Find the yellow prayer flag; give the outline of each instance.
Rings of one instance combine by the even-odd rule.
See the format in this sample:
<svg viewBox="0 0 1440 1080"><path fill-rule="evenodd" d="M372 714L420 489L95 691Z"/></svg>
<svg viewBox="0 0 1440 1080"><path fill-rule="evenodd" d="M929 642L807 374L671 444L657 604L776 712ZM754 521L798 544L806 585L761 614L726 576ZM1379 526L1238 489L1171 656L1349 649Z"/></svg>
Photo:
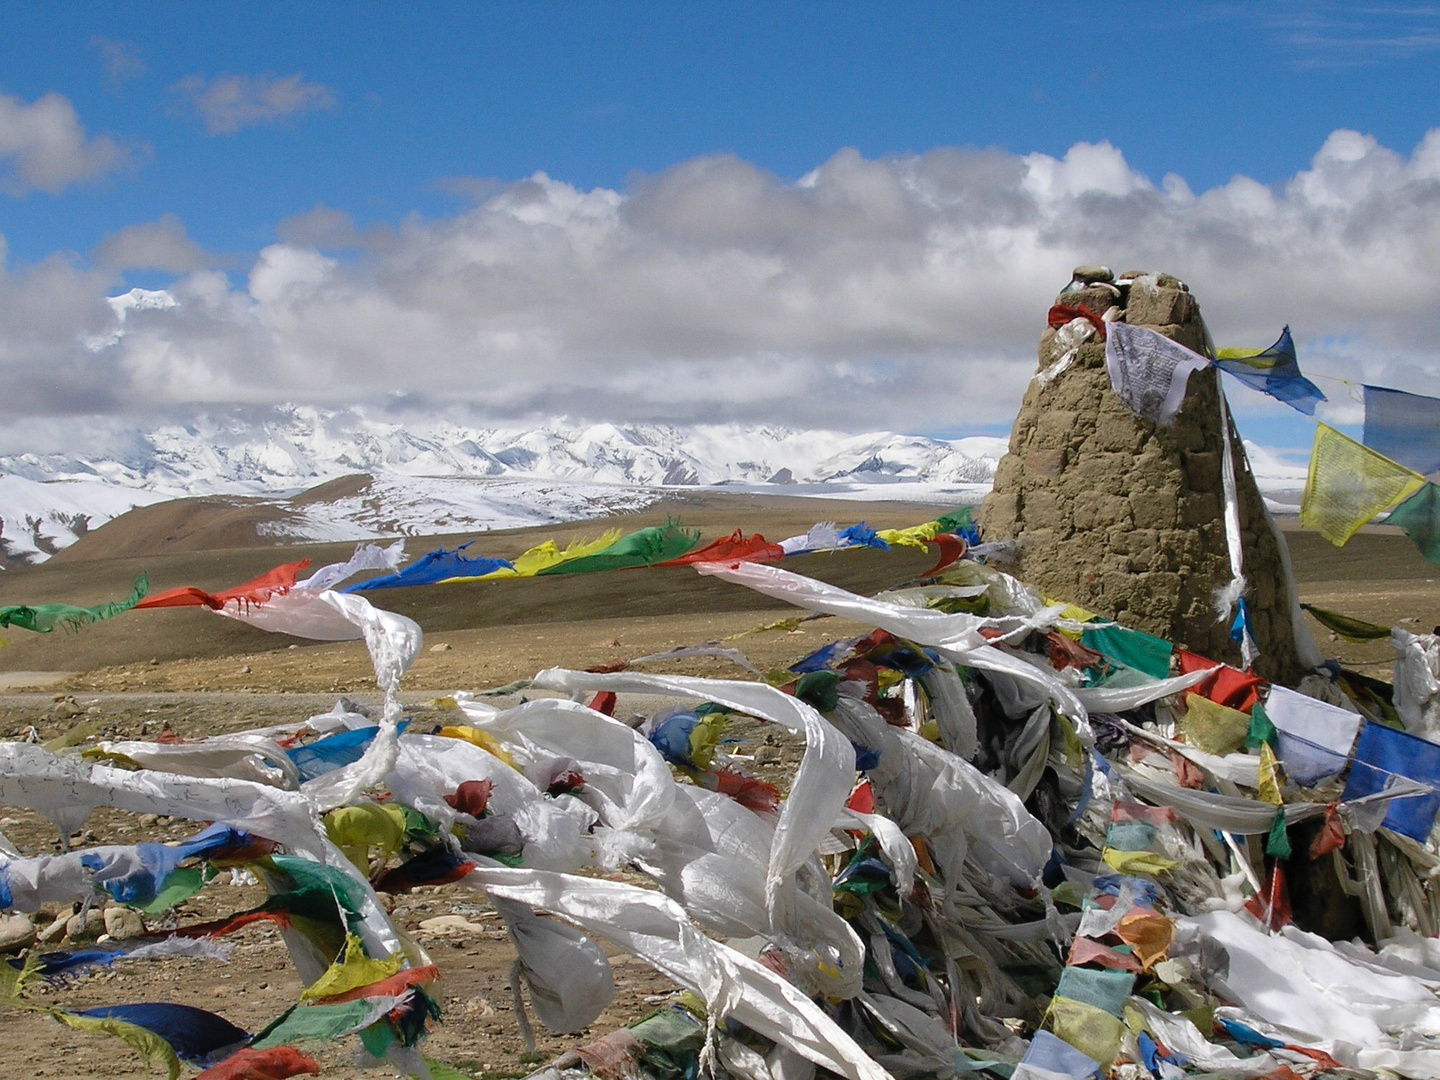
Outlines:
<svg viewBox="0 0 1440 1080"><path fill-rule="evenodd" d="M301 999L306 1001L339 995L386 979L396 974L404 964L404 955L399 952L384 960L374 960L366 955L363 944L357 936L348 935L342 958L337 958L318 980L300 994Z"/></svg>
<svg viewBox="0 0 1440 1080"><path fill-rule="evenodd" d="M1130 876L1157 877L1175 870L1180 864L1176 861L1148 851L1122 851L1106 847L1102 853L1102 860L1118 873Z"/></svg>
<svg viewBox="0 0 1440 1080"><path fill-rule="evenodd" d="M454 725L441 728L437 734L442 737L458 739L468 742L488 752L512 768L516 767L512 756L494 736L487 732L469 725Z"/></svg>
<svg viewBox="0 0 1440 1080"><path fill-rule="evenodd" d="M1424 477L1394 462L1324 424L1318 424L1303 497L1300 518L1302 525L1314 528L1335 546L1343 546L1364 524L1413 495L1426 483Z"/></svg>
<svg viewBox="0 0 1440 1080"><path fill-rule="evenodd" d="M933 540L940 532L942 527L938 521L934 521L901 529L889 529L877 531L876 536L892 546L904 546L924 549L926 541Z"/></svg>
<svg viewBox="0 0 1440 1080"><path fill-rule="evenodd" d="M1222 756L1237 750L1244 744L1250 728L1250 716L1212 701L1204 696L1192 693L1185 696L1187 712L1180 721L1180 727L1189 743L1208 753Z"/></svg>
<svg viewBox="0 0 1440 1080"><path fill-rule="evenodd" d="M1277 774L1277 758L1269 744L1261 742L1259 756L1259 786L1258 793L1261 801L1278 807L1284 804L1280 789Z"/></svg>
<svg viewBox="0 0 1440 1080"><path fill-rule="evenodd" d="M594 540L576 539L562 549L551 539L528 550L512 561L514 569L501 568L481 576L485 579L521 577L534 577L542 571L567 562L594 554L611 546L622 536L620 529L610 529ZM456 581L473 579L451 579Z"/></svg>
<svg viewBox="0 0 1440 1080"><path fill-rule="evenodd" d="M1046 1018L1050 1030L1058 1037L1106 1067L1113 1063L1119 1052L1124 1026L1120 1019L1092 1005L1058 996L1052 999Z"/></svg>

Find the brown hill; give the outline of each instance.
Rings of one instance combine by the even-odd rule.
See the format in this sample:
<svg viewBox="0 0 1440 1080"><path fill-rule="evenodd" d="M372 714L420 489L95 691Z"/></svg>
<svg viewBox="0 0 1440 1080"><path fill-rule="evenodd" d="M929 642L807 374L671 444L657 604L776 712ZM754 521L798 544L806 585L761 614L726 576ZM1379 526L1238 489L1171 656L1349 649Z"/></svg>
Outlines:
<svg viewBox="0 0 1440 1080"><path fill-rule="evenodd" d="M316 566L349 558L354 542L282 545L256 533L242 501L189 499L142 509L117 518L44 565L13 569L0 576L0 605L60 601L87 606L124 597L138 574L148 573L152 592L190 584L213 592L248 580L281 563L307 558ZM657 619L705 612L776 611L775 602L681 568L397 589L377 595L379 605L414 617L428 634L475 628L575 622L606 618ZM669 498L642 512L581 522L470 534L408 538L411 560L435 548L476 540L474 552L509 558L548 538L564 544L577 537L593 537L612 527L628 531L678 518L710 540L739 527L777 539L805 531L818 520L867 521L879 528L915 524L932 518L946 508L905 503L871 503L700 492ZM0 671L86 671L103 666L266 652L288 648L296 639L267 633L197 608L132 612L74 633L32 634L18 630L6 633L11 646L0 651ZM855 589L873 592L924 570L934 559L927 551L859 552L798 558L787 565ZM144 531L150 522L167 526L152 534Z"/></svg>

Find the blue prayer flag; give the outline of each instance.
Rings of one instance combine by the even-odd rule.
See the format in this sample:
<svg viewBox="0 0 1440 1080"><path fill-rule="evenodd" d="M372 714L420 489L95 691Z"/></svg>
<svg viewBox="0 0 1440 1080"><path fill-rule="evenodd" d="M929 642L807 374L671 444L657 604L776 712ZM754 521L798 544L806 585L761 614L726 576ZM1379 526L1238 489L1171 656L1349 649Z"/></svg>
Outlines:
<svg viewBox="0 0 1440 1080"><path fill-rule="evenodd" d="M1300 372L1290 328L1286 325L1276 343L1262 351L1231 349L1220 350L1216 366L1251 387L1290 405L1303 413L1313 416L1317 403L1326 400L1323 393Z"/></svg>

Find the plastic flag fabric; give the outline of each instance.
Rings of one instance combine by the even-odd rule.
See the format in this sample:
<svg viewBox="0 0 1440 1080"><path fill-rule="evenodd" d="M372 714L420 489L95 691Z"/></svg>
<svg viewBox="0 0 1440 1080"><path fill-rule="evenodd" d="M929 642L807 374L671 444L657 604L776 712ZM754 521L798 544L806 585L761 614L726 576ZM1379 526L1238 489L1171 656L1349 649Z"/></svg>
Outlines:
<svg viewBox="0 0 1440 1080"><path fill-rule="evenodd" d="M0 627L17 627L41 633L52 632L57 626L67 629L75 629L94 622L111 618L138 606L148 591L148 577L142 574L135 582L131 596L125 600L85 608L62 603L48 603L35 606L17 605L0 608Z"/></svg>
<svg viewBox="0 0 1440 1080"><path fill-rule="evenodd" d="M218 593L210 593L193 586L180 587L157 594L136 604L137 609L202 606L218 610L232 603L242 607L263 603L275 594L282 594L294 587L298 572L310 566L309 558L295 563L283 564L250 581Z"/></svg>
<svg viewBox="0 0 1440 1080"><path fill-rule="evenodd" d="M1433 483L1426 483L1420 490L1396 507L1388 516L1385 523L1402 529L1427 560L1433 563L1440 563L1440 487Z"/></svg>
<svg viewBox="0 0 1440 1080"><path fill-rule="evenodd" d="M1208 365L1207 359L1152 329L1115 322L1110 328L1106 343L1106 365L1113 391L1138 415L1157 424L1169 425L1182 407L1190 375Z"/></svg>
<svg viewBox="0 0 1440 1080"><path fill-rule="evenodd" d="M1363 444L1376 452L1421 474L1440 473L1440 399L1407 393L1396 390L1366 385L1363 389L1365 410Z"/></svg>
<svg viewBox="0 0 1440 1080"><path fill-rule="evenodd" d="M394 573L360 582L346 587L343 591L347 593L371 592L386 589L435 584L452 579L480 578L503 569L513 569L513 564L504 559L483 557L469 558L462 553L472 544L467 543L452 551L442 548L427 554L409 566Z"/></svg>
<svg viewBox="0 0 1440 1080"><path fill-rule="evenodd" d="M1360 715L1278 686L1273 686L1263 710L1279 734L1278 755L1289 777L1304 788L1345 770L1361 721Z"/></svg>
<svg viewBox="0 0 1440 1080"><path fill-rule="evenodd" d="M1335 546L1342 546L1367 522L1419 491L1426 481L1423 477L1323 424L1318 424L1302 501L1300 518L1303 525L1314 528Z"/></svg>
<svg viewBox="0 0 1440 1080"><path fill-rule="evenodd" d="M1290 405L1308 415L1313 416L1317 403L1326 400L1323 393L1300 373L1290 328L1286 325L1277 341L1266 350L1256 350L1229 348L1220 350L1217 355L1216 366L1251 387Z"/></svg>
<svg viewBox="0 0 1440 1080"><path fill-rule="evenodd" d="M1411 734L1376 723L1366 724L1355 750L1355 761L1342 797L1342 801L1350 801L1385 790L1394 777L1403 777L1429 786L1429 793L1392 800L1382 823L1385 827L1410 837L1423 844L1428 839L1440 807L1440 746Z"/></svg>

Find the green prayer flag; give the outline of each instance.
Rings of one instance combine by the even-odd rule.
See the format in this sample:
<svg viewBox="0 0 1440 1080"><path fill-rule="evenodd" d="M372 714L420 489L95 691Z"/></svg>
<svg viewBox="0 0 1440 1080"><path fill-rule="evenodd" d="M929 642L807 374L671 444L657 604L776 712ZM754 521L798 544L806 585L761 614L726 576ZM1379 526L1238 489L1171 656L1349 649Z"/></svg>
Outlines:
<svg viewBox="0 0 1440 1080"><path fill-rule="evenodd" d="M1417 547L1425 558L1432 563L1440 563L1440 487L1433 483L1428 483L1415 494L1395 508L1385 520L1385 524L1395 525L1401 528Z"/></svg>
<svg viewBox="0 0 1440 1080"><path fill-rule="evenodd" d="M937 519L936 523L941 527L941 532L952 534L958 534L964 530L973 526L973 506L964 506L958 510Z"/></svg>
<svg viewBox="0 0 1440 1080"><path fill-rule="evenodd" d="M1277 737L1277 730L1266 714L1262 704L1257 701L1252 708L1250 727L1245 742L1245 746L1250 749L1257 749L1263 744L1274 744Z"/></svg>
<svg viewBox="0 0 1440 1080"><path fill-rule="evenodd" d="M1359 642L1388 638L1392 632L1390 628L1303 603L1299 605L1324 626L1348 641Z"/></svg>
<svg viewBox="0 0 1440 1080"><path fill-rule="evenodd" d="M549 576L636 568L670 560L685 554L697 546L700 538L699 530L684 530L673 520L663 526L649 527L623 537L608 547L591 555L563 562L540 571L536 576Z"/></svg>
<svg viewBox="0 0 1440 1080"><path fill-rule="evenodd" d="M1285 812L1283 807L1278 806L1266 844L1266 854L1286 860L1292 856L1292 847L1287 833Z"/></svg>
<svg viewBox="0 0 1440 1080"><path fill-rule="evenodd" d="M258 1050L303 1041L330 1041L364 1028L378 1020L376 999L361 998L354 1001L336 1004L295 1005L256 1036L250 1045ZM381 999L381 1005L388 999Z"/></svg>
<svg viewBox="0 0 1440 1080"><path fill-rule="evenodd" d="M203 870L199 868L187 868L181 867L171 872L164 880L162 887L157 893L153 901L140 907L141 911L148 915L157 916L178 905L202 890L206 881Z"/></svg>
<svg viewBox="0 0 1440 1080"><path fill-rule="evenodd" d="M1084 629L1081 641L1084 646L1102 654L1111 660L1157 679L1169 678L1173 647L1171 643L1155 636L1116 624L1109 626Z"/></svg>
<svg viewBox="0 0 1440 1080"><path fill-rule="evenodd" d="M142 573L135 582L131 596L124 600L87 608L55 602L35 606L15 605L0 608L0 627L17 627L40 633L50 633L58 626L70 631L97 621L111 618L135 607L148 593L148 576Z"/></svg>

